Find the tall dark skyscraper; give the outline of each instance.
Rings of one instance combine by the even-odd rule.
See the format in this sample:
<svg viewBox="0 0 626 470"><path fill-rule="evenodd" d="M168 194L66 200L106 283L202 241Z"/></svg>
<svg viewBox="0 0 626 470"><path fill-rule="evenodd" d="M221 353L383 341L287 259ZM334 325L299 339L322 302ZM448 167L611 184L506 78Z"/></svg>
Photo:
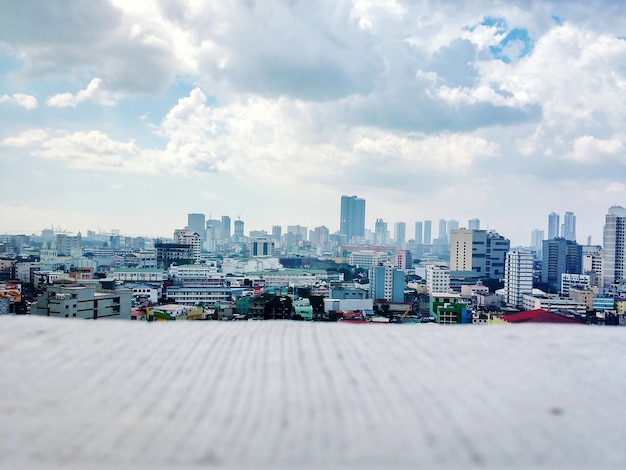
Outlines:
<svg viewBox="0 0 626 470"><path fill-rule="evenodd" d="M346 235L348 242L349 242L355 237L364 237L365 231L365 200L356 196L350 196L342 195L341 200L340 229L341 234Z"/></svg>

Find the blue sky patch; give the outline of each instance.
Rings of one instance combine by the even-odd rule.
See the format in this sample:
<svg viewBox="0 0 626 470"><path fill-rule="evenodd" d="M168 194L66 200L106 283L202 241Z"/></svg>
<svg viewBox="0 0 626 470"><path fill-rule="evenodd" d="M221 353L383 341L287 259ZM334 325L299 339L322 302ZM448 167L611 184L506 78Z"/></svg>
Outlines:
<svg viewBox="0 0 626 470"><path fill-rule="evenodd" d="M512 30L511 30L499 44L495 46L489 46L494 58L510 64L513 59L518 59L526 56L532 52L534 43L528 34L528 30L521 28L517 28Z"/></svg>

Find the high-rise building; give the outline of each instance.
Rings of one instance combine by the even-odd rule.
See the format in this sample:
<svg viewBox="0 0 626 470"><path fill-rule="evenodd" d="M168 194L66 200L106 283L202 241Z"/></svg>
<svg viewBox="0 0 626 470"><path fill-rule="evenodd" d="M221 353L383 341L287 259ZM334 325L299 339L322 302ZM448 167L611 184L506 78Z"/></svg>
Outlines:
<svg viewBox="0 0 626 470"><path fill-rule="evenodd" d="M473 230L480 230L480 220L477 218L472 218L474 219L469 219L468 224L468 229Z"/></svg>
<svg viewBox="0 0 626 470"><path fill-rule="evenodd" d="M374 266L370 268L369 273L370 284L369 282L370 296L374 300L383 299L392 302L404 302L405 276L403 271L390 264L386 264L381 266Z"/></svg>
<svg viewBox="0 0 626 470"><path fill-rule="evenodd" d="M448 238L447 228L448 224L446 220L442 219L439 220L439 225L438 238L441 244L447 242Z"/></svg>
<svg viewBox="0 0 626 470"><path fill-rule="evenodd" d="M221 224L220 220L214 219L208 219L205 224L206 228L205 232L205 236L204 249L209 252L213 252L217 251L217 243L221 236Z"/></svg>
<svg viewBox="0 0 626 470"><path fill-rule="evenodd" d="M544 230L534 229L531 233L531 248L536 254L538 258L541 258L541 253L543 245L544 235Z"/></svg>
<svg viewBox="0 0 626 470"><path fill-rule="evenodd" d="M602 287L608 288L612 284L626 277L626 209L621 206L611 206L606 214L603 235L603 266Z"/></svg>
<svg viewBox="0 0 626 470"><path fill-rule="evenodd" d="M533 253L516 251L510 251L506 253L504 282L505 302L509 305L519 308L523 308L523 294L527 294L532 293L533 283L533 266L534 262Z"/></svg>
<svg viewBox="0 0 626 470"><path fill-rule="evenodd" d="M233 237L234 241L238 243L244 241L244 222L241 220L235 220L234 225L234 232Z"/></svg>
<svg viewBox="0 0 626 470"><path fill-rule="evenodd" d="M301 236L301 240L305 241L308 240L308 231L307 227L298 225L288 225L287 228L287 233L296 234Z"/></svg>
<svg viewBox="0 0 626 470"><path fill-rule="evenodd" d="M560 217L558 213L551 212L548 217L548 239L558 238L560 235Z"/></svg>
<svg viewBox="0 0 626 470"><path fill-rule="evenodd" d="M395 227L394 236L396 245L401 248L403 247L406 241L406 223L404 222L396 222Z"/></svg>
<svg viewBox="0 0 626 470"><path fill-rule="evenodd" d="M272 228L272 238L276 241L280 241L282 233L282 227L278 225L274 225Z"/></svg>
<svg viewBox="0 0 626 470"><path fill-rule="evenodd" d="M419 221L415 223L415 234L414 238L416 243L421 245L422 243L423 245L423 222Z"/></svg>
<svg viewBox="0 0 626 470"><path fill-rule="evenodd" d="M463 228L459 229L455 229L450 232L450 271L472 271L473 230Z"/></svg>
<svg viewBox="0 0 626 470"><path fill-rule="evenodd" d="M226 241L227 243L230 239L231 235L231 217L225 215L221 217L221 228L220 239Z"/></svg>
<svg viewBox="0 0 626 470"><path fill-rule="evenodd" d="M564 219L561 236L567 240L574 241L576 240L576 217L573 212L565 212Z"/></svg>
<svg viewBox="0 0 626 470"><path fill-rule="evenodd" d="M329 243L329 238L330 236L328 227L323 226L318 226L313 231L313 236L311 240L315 247L326 248Z"/></svg>
<svg viewBox="0 0 626 470"><path fill-rule="evenodd" d="M553 292L560 292L561 284L561 275L565 273L572 274L581 274L582 266L582 246L561 237L543 241L542 258L542 282L547 284Z"/></svg>
<svg viewBox="0 0 626 470"><path fill-rule="evenodd" d="M427 289L429 294L440 293L448 293L450 289L450 272L448 268L437 265L428 265L426 268L426 275Z"/></svg>
<svg viewBox="0 0 626 470"><path fill-rule="evenodd" d="M387 223L384 222L382 218L377 218L375 224L375 244L384 245L388 244L388 238Z"/></svg>
<svg viewBox="0 0 626 470"><path fill-rule="evenodd" d="M452 230L458 229L459 227L459 223L457 220L451 219L453 220L449 220L447 224L447 231L448 237Z"/></svg>
<svg viewBox="0 0 626 470"><path fill-rule="evenodd" d="M363 238L365 233L365 200L356 196L350 196L342 195L341 200L340 227L340 233L346 235L348 243L351 243L353 238Z"/></svg>
<svg viewBox="0 0 626 470"><path fill-rule="evenodd" d="M432 222L429 220L425 220L424 223L424 244L427 245L431 245L432 243Z"/></svg>
<svg viewBox="0 0 626 470"><path fill-rule="evenodd" d="M189 230L198 233L203 241L206 240L205 223L205 214L201 213L189 213L187 217L187 230Z"/></svg>

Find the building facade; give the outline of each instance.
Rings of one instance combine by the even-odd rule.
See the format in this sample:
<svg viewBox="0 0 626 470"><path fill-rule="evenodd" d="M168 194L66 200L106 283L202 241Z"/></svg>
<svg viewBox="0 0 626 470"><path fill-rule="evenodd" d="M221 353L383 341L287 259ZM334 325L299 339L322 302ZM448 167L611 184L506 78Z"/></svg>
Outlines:
<svg viewBox="0 0 626 470"><path fill-rule="evenodd" d="M532 253L516 251L510 251L506 254L504 283L505 299L506 304L518 308L523 308L523 295L532 293L533 283L533 272L534 258Z"/></svg>
<svg viewBox="0 0 626 470"><path fill-rule="evenodd" d="M341 200L340 225L340 233L346 236L348 243L351 243L353 238L363 238L365 234L365 200L356 196L352 196L342 195Z"/></svg>
<svg viewBox="0 0 626 470"><path fill-rule="evenodd" d="M626 209L621 206L611 206L605 218L605 224L603 234L603 266L602 287L608 288L612 284L625 278L626 274Z"/></svg>

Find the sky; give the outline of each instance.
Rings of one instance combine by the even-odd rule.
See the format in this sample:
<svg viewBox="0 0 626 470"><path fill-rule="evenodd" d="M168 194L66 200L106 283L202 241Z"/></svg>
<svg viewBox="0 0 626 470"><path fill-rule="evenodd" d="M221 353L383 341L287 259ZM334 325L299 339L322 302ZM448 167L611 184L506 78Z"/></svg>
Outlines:
<svg viewBox="0 0 626 470"><path fill-rule="evenodd" d="M549 212L576 213L578 242L600 244L605 214L610 206L626 204L626 2L573 0L454 1L344 0L315 1L95 0L6 0L0 6L0 233L37 233L52 226L72 232L120 230L125 235L169 236L187 223L187 213L200 212L217 219L223 214L245 221L245 230L270 230L273 225L325 226L338 231L341 194L366 198L366 227L373 229L376 218L384 218L392 233L395 222L406 221L409 238L416 220L456 219L462 228L470 218L480 218L482 227L496 230L517 245L529 245L532 229L546 230Z"/></svg>

